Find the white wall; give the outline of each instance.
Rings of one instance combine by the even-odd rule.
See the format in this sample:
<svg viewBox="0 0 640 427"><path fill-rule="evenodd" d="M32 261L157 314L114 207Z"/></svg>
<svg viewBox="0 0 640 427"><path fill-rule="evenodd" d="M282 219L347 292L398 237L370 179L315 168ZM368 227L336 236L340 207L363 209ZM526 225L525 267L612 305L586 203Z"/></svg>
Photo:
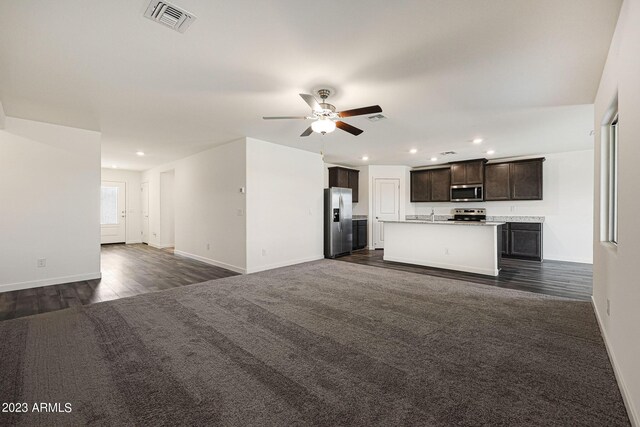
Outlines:
<svg viewBox="0 0 640 427"><path fill-rule="evenodd" d="M126 188L126 208L127 212L126 225L126 244L141 243L141 213L141 185L142 173L137 171L132 171L117 169L102 168L101 173L101 180L106 181L125 182Z"/></svg>
<svg viewBox="0 0 640 427"><path fill-rule="evenodd" d="M323 210L324 166L320 155L306 151L254 139L247 137L247 272L254 272L323 258Z"/></svg>
<svg viewBox="0 0 640 427"><path fill-rule="evenodd" d="M0 215L0 292L17 289L91 279L100 277L100 228L99 221L100 199L100 134L96 132L7 117L4 130L0 130L0 193L2 200ZM46 268L37 268L37 259L46 258Z"/></svg>
<svg viewBox="0 0 640 427"><path fill-rule="evenodd" d="M545 216L543 235L543 251L545 259L588 263L592 263L593 185L593 150L586 150L542 155L547 159L543 164L543 201L501 201L474 203L409 203L407 209L408 215L428 215L433 207L436 214L451 214L452 209L460 207L483 207L487 209L487 215L522 215Z"/></svg>
<svg viewBox="0 0 640 427"><path fill-rule="evenodd" d="M161 173L175 170L174 192L175 218L175 252L180 254L242 273L246 272L246 252L245 195L240 192L240 188L246 186L246 140L241 139L202 152L166 165L151 169L143 174L143 182L149 182L149 199L150 245L160 247L163 240L161 234L161 183Z"/></svg>
<svg viewBox="0 0 640 427"><path fill-rule="evenodd" d="M640 159L640 145L638 141L640 133L640 56L637 51L640 44L640 0L624 0L618 23L595 102L595 168L594 239L593 243L594 259L594 282L593 301L627 407L634 425L640 426L640 286L638 265L640 261L640 228L638 220L640 205L637 188L640 181L640 169L637 164ZM602 221L600 213L602 207L600 186L602 177L601 126L617 93L618 99L619 123L619 202L618 206L619 240L617 248L600 240ZM607 312L607 300L610 304L610 313Z"/></svg>
<svg viewBox="0 0 640 427"><path fill-rule="evenodd" d="M162 247L169 238L163 222L162 184L174 173L175 250L177 254L187 256L242 273L252 272L323 258L323 163L320 155L247 137L144 172L142 182L149 182L150 204L150 245Z"/></svg>
<svg viewBox="0 0 640 427"><path fill-rule="evenodd" d="M369 166L362 166L354 169L359 169L359 178L358 183L359 187L358 202L353 204L353 208L352 215L369 215L369 203L370 198L369 189Z"/></svg>
<svg viewBox="0 0 640 427"><path fill-rule="evenodd" d="M175 209L174 192L175 170L160 173L160 229L161 247L173 247L175 243Z"/></svg>

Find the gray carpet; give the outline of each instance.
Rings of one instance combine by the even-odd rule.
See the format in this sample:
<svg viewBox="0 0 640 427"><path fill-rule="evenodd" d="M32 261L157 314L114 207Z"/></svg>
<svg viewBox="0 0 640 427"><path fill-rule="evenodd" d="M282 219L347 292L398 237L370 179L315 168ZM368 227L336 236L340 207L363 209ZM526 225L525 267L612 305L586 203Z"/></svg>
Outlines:
<svg viewBox="0 0 640 427"><path fill-rule="evenodd" d="M280 425L464 425L625 426L629 423L590 304L391 270L324 260L295 266L3 322L0 326L0 402L55 402L73 405L70 413L0 414L1 425Z"/></svg>

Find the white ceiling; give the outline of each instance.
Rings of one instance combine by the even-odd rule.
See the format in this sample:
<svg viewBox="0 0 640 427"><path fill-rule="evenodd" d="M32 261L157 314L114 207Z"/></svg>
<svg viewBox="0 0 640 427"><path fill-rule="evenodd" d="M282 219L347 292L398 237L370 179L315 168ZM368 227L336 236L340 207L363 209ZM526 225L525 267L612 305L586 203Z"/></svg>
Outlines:
<svg viewBox="0 0 640 427"><path fill-rule="evenodd" d="M0 97L7 115L101 131L103 135L103 165L115 164L126 169L146 169L243 136L248 136L314 151L324 151L327 162L358 165L366 153L371 164L425 165L439 151L454 150L460 154L445 161L485 156L484 150L495 149L494 157L583 149L592 146L593 102L621 3L617 0L497 0L337 1L173 0L198 17L184 35L142 17L148 0L93 0L21 1L0 0ZM388 119L374 123L361 116L344 120L366 131L357 138L339 130L325 136L298 137L309 123L301 121L262 121L262 115L306 115L310 110L297 94L326 84L338 91L330 100L340 111L379 103ZM487 140L478 146L469 141L478 135ZM148 153L144 158L135 155L137 149ZM415 156L408 153L410 147L420 150Z"/></svg>

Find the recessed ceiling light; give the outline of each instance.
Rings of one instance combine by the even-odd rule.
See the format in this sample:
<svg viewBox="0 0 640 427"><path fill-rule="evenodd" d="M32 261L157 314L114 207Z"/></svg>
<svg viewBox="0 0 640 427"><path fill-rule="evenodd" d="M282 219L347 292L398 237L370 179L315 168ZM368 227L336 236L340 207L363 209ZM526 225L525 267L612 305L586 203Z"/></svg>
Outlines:
<svg viewBox="0 0 640 427"><path fill-rule="evenodd" d="M476 138L471 141L475 144L479 144L483 142L483 139L481 138Z"/></svg>
<svg viewBox="0 0 640 427"><path fill-rule="evenodd" d="M487 153L485 154L491 155L495 153L495 151L493 150L489 150L485 152Z"/></svg>
<svg viewBox="0 0 640 427"><path fill-rule="evenodd" d="M117 169L119 167L116 165L112 165L113 170L114 169Z"/></svg>
<svg viewBox="0 0 640 427"><path fill-rule="evenodd" d="M365 156L362 157L363 162L364 161L366 161L370 158L369 157L365 155Z"/></svg>
<svg viewBox="0 0 640 427"><path fill-rule="evenodd" d="M414 148L412 149L411 149L408 151L412 154L418 153L417 152L418 150Z"/></svg>
<svg viewBox="0 0 640 427"><path fill-rule="evenodd" d="M136 155L140 156L144 156L146 154L142 151L138 151L137 150Z"/></svg>
<svg viewBox="0 0 640 427"><path fill-rule="evenodd" d="M433 161L437 161L439 159L437 157L433 157L429 160Z"/></svg>

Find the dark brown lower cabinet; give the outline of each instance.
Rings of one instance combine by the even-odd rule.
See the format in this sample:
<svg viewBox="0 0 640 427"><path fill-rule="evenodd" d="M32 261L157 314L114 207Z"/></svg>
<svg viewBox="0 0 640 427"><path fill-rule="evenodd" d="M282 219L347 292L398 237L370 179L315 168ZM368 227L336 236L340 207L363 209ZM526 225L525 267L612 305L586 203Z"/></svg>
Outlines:
<svg viewBox="0 0 640 427"><path fill-rule="evenodd" d="M505 257L531 260L542 261L543 257L542 223L521 223L511 222L502 226L502 253Z"/></svg>
<svg viewBox="0 0 640 427"><path fill-rule="evenodd" d="M505 224L501 226L501 247L502 255L505 256L509 254L508 246L509 242L509 225L510 224L506 223Z"/></svg>
<svg viewBox="0 0 640 427"><path fill-rule="evenodd" d="M352 250L362 249L367 247L367 225L368 221L365 219L357 219L352 221L352 230L353 234L352 245Z"/></svg>

